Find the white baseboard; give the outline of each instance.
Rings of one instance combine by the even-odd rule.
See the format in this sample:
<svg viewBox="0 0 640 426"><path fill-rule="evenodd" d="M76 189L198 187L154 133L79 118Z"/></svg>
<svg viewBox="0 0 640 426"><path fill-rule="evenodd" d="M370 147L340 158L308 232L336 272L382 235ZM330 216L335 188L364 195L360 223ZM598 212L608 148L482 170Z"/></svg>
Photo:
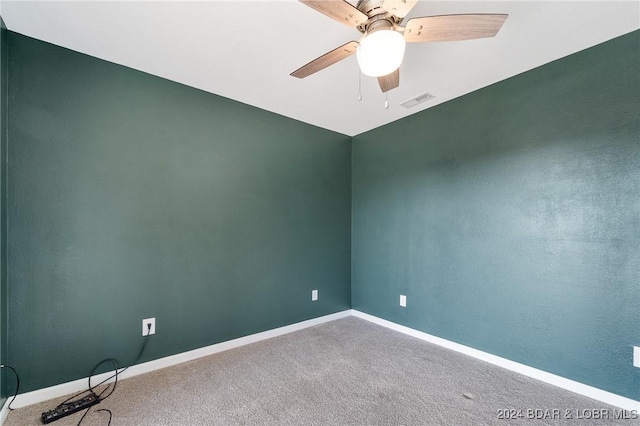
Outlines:
<svg viewBox="0 0 640 426"><path fill-rule="evenodd" d="M0 425L3 425L8 415L9 411L8 406L10 399L11 398L7 398L0 411Z"/></svg>
<svg viewBox="0 0 640 426"><path fill-rule="evenodd" d="M564 389L626 410L640 412L640 401L638 401L615 394L559 376L491 354L441 338L355 310L350 311L353 316L364 319L371 322L411 336L478 359Z"/></svg>
<svg viewBox="0 0 640 426"><path fill-rule="evenodd" d="M124 373L119 375L119 379L124 379L175 365L242 346L279 336L342 318L350 316L351 310L344 311L262 332L223 342L209 346L139 364L130 367ZM82 391L87 389L87 377L77 380L37 390L19 394L12 405L12 408L19 408ZM93 376L92 383L98 383L108 378L113 372L109 372ZM4 421L0 419L0 425Z"/></svg>
<svg viewBox="0 0 640 426"><path fill-rule="evenodd" d="M410 328L355 310L346 310L337 313L270 330L167 357L132 366L118 378L123 379L150 372L235 348L286 334L346 317L354 316L391 329L498 366L587 397L627 410L640 412L640 402L565 378L522 364ZM77 380L25 393L19 394L12 405L13 409L23 407L81 391L87 389L87 377ZM2 425L8 413L6 401L0 413L0 425ZM95 384L110 376L110 372L94 376Z"/></svg>

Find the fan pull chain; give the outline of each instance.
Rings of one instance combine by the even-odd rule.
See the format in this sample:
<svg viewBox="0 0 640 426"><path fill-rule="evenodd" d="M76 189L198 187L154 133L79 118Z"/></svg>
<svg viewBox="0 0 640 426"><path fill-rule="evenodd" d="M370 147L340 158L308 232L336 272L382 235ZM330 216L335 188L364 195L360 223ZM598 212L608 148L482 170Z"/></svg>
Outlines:
<svg viewBox="0 0 640 426"><path fill-rule="evenodd" d="M385 101L384 105L385 109L389 109L388 94L389 93L385 92Z"/></svg>
<svg viewBox="0 0 640 426"><path fill-rule="evenodd" d="M362 74L359 69L359 84L358 97L358 101L362 101L363 97L362 95L361 80Z"/></svg>

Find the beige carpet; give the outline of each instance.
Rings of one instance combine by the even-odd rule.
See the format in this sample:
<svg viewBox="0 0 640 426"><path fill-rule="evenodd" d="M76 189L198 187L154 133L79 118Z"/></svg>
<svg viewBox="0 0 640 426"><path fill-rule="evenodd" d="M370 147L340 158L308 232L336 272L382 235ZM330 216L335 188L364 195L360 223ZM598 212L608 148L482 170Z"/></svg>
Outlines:
<svg viewBox="0 0 640 426"><path fill-rule="evenodd" d="M95 409L108 407L113 413L112 426L164 425L480 425L533 424L602 425L617 424L629 426L639 424L638 420L581 420L574 417L605 409L613 418L615 408L387 329L357 318L350 317L119 382L117 390L110 398L93 408L82 425L108 425L108 415ZM9 414L5 426L40 424L40 414L66 398L18 409ZM526 418L528 409L557 409L561 413L560 420L499 420L499 410L521 410ZM57 426L76 425L82 413L51 423ZM564 419L568 409L574 419Z"/></svg>

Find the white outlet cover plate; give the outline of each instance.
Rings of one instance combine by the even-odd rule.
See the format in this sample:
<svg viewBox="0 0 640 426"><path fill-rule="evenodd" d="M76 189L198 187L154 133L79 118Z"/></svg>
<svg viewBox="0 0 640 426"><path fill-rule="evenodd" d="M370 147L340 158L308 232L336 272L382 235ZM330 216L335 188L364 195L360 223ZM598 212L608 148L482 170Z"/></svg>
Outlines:
<svg viewBox="0 0 640 426"><path fill-rule="evenodd" d="M402 307L406 307L406 295L400 295L400 306Z"/></svg>
<svg viewBox="0 0 640 426"><path fill-rule="evenodd" d="M633 365L636 367L640 368L640 347L636 346L634 346L633 351Z"/></svg>
<svg viewBox="0 0 640 426"><path fill-rule="evenodd" d="M315 289L313 290L312 291L312 301L317 301L318 299L318 291L319 290Z"/></svg>
<svg viewBox="0 0 640 426"><path fill-rule="evenodd" d="M142 319L142 334L143 336L156 334L155 333L155 318L150 318L146 319ZM147 328L148 330L147 324L151 323L151 328L148 334L147 333Z"/></svg>

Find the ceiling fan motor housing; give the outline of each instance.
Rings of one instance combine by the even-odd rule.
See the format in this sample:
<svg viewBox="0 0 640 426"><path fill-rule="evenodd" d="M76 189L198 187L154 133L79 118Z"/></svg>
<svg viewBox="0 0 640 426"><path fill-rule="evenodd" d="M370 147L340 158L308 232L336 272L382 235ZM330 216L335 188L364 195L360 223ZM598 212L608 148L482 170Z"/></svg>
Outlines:
<svg viewBox="0 0 640 426"><path fill-rule="evenodd" d="M375 29L376 31L383 28L381 24L376 24L376 22L385 21L390 25L383 27L387 29L393 28L394 24L399 24L402 19L395 16L383 8L384 0L360 0L357 4L356 8L365 14L370 18L367 21L357 26L357 28L362 34L370 33Z"/></svg>
<svg viewBox="0 0 640 426"><path fill-rule="evenodd" d="M382 6L383 6L384 0L361 0L357 3L356 8L365 14L370 17L377 15L377 14L386 13Z"/></svg>
<svg viewBox="0 0 640 426"><path fill-rule="evenodd" d="M367 34L371 34L380 30L392 30L394 27L393 23L388 19L379 15L369 20L367 25L366 32Z"/></svg>

